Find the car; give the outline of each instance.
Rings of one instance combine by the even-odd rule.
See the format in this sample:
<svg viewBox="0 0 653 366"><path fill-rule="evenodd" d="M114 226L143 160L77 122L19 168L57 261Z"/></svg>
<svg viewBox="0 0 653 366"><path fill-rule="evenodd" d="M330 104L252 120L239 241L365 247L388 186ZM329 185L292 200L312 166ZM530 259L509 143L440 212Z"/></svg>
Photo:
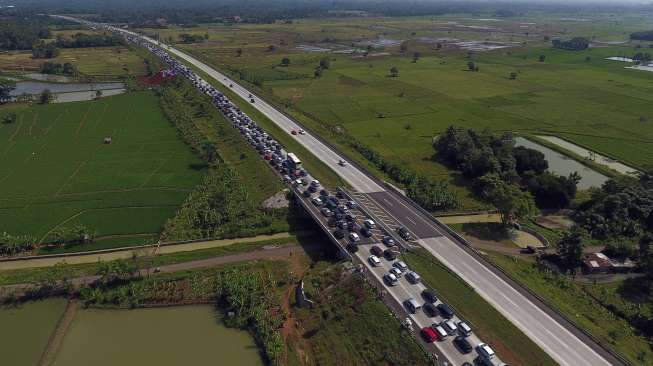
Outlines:
<svg viewBox="0 0 653 366"><path fill-rule="evenodd" d="M423 305L423 310L426 315L430 317L434 317L438 315L438 311L435 305L433 305L433 304L428 302Z"/></svg>
<svg viewBox="0 0 653 366"><path fill-rule="evenodd" d="M371 231L366 227L362 227L360 231L363 236L367 237L371 237L372 235Z"/></svg>
<svg viewBox="0 0 653 366"><path fill-rule="evenodd" d="M337 224L338 220L334 217L333 216L328 219L328 223L327 223L329 227L335 227Z"/></svg>
<svg viewBox="0 0 653 366"><path fill-rule="evenodd" d="M348 243L346 247L347 250L352 253L356 253L359 249L357 244L353 243Z"/></svg>
<svg viewBox="0 0 653 366"><path fill-rule="evenodd" d="M293 135L297 135L297 131L296 130L292 130L291 133Z"/></svg>
<svg viewBox="0 0 653 366"><path fill-rule="evenodd" d="M316 206L320 206L324 203L323 202L319 197L316 197L311 200L314 205Z"/></svg>
<svg viewBox="0 0 653 366"><path fill-rule="evenodd" d="M392 249L387 249L383 251L383 255L388 261L392 261L396 259L398 255L398 253L396 250Z"/></svg>
<svg viewBox="0 0 653 366"><path fill-rule="evenodd" d="M370 219L366 219L365 221L364 219L364 225L370 229L374 229L376 225L375 225L374 221Z"/></svg>
<svg viewBox="0 0 653 366"><path fill-rule="evenodd" d="M305 130L301 129L299 129L298 133L302 135L305 135L306 134Z"/></svg>
<svg viewBox="0 0 653 366"><path fill-rule="evenodd" d="M357 218L355 215L348 213L346 214L345 215L345 219L349 222L355 222Z"/></svg>
<svg viewBox="0 0 653 366"><path fill-rule="evenodd" d="M398 281L398 279L394 274L390 273L386 273L383 277L384 280L388 285L393 286L397 285Z"/></svg>
<svg viewBox="0 0 653 366"><path fill-rule="evenodd" d="M251 98L250 101L251 103L255 103L255 102L254 98Z"/></svg>
<svg viewBox="0 0 653 366"><path fill-rule="evenodd" d="M311 185L311 186L308 187L308 190L312 193L313 193L317 192L317 188L316 187Z"/></svg>
<svg viewBox="0 0 653 366"><path fill-rule="evenodd" d="M395 244L395 242L393 238L387 235L385 235L382 240L383 244L384 244L389 247L394 246Z"/></svg>
<svg viewBox="0 0 653 366"><path fill-rule="evenodd" d="M270 161L272 158L273 157L269 154L265 154L267 155L264 155L264 160Z"/></svg>
<svg viewBox="0 0 653 366"><path fill-rule="evenodd" d="M380 260L377 256L373 255L372 255L368 257L368 262L374 267L380 266L381 265L381 261Z"/></svg>
<svg viewBox="0 0 653 366"><path fill-rule="evenodd" d="M350 201L347 202L346 205L349 209L355 209L357 206L356 202L350 200Z"/></svg>
<svg viewBox="0 0 653 366"><path fill-rule="evenodd" d="M322 214L322 215L326 217L329 217L333 215L333 212L329 209L325 207L324 207L320 210Z"/></svg>
<svg viewBox="0 0 653 366"><path fill-rule="evenodd" d="M303 186L307 186L308 185L308 181L306 179L302 178L301 179L301 183Z"/></svg>
<svg viewBox="0 0 653 366"><path fill-rule="evenodd" d="M465 322L463 321L459 321L457 324L459 332L460 333L464 336L468 336L471 335L472 331L471 327Z"/></svg>
<svg viewBox="0 0 653 366"><path fill-rule="evenodd" d="M347 225L347 229L350 231L357 231L359 230L359 226L354 222L348 222Z"/></svg>
<svg viewBox="0 0 653 366"><path fill-rule="evenodd" d="M393 263L393 266L397 268L402 272L406 272L408 270L408 266L402 261L398 261Z"/></svg>
<svg viewBox="0 0 653 366"><path fill-rule="evenodd" d="M342 230L347 229L347 222L342 220L339 220L337 223L338 228L342 229L344 229Z"/></svg>
<svg viewBox="0 0 653 366"><path fill-rule="evenodd" d="M436 303L437 301L437 297L436 293L433 289L429 288L425 288L422 292L421 294L423 298L427 301L431 303Z"/></svg>
<svg viewBox="0 0 653 366"><path fill-rule="evenodd" d="M339 188L338 188L336 193L336 197L340 199L344 199L345 197L344 192Z"/></svg>
<svg viewBox="0 0 653 366"><path fill-rule="evenodd" d="M396 230L399 235L405 240L410 240L411 238L411 236L407 229L403 227L398 227Z"/></svg>
<svg viewBox="0 0 653 366"><path fill-rule="evenodd" d="M355 233L350 233L349 236L348 235L350 241L355 243L359 241L360 241L360 237Z"/></svg>
<svg viewBox="0 0 653 366"><path fill-rule="evenodd" d="M343 167L347 165L347 162L344 160L340 159L338 163L339 165Z"/></svg>
<svg viewBox="0 0 653 366"><path fill-rule="evenodd" d="M409 272L405 274L406 278L410 283L415 284L421 282L421 277L416 272L412 271Z"/></svg>
<svg viewBox="0 0 653 366"><path fill-rule="evenodd" d="M448 319L452 319L455 314L452 308L448 305L444 303L441 303L437 305L439 311L443 318Z"/></svg>
<svg viewBox="0 0 653 366"><path fill-rule="evenodd" d="M370 248L370 253L378 257L382 255L383 254L383 250L379 247L375 245Z"/></svg>
<svg viewBox="0 0 653 366"><path fill-rule="evenodd" d="M307 198L311 197L311 192L307 190L305 190L302 194L303 196Z"/></svg>
<svg viewBox="0 0 653 366"><path fill-rule="evenodd" d="M418 312L421 307L417 301L413 298L410 298L404 301L404 305L407 309L410 312L414 314Z"/></svg>
<svg viewBox="0 0 653 366"><path fill-rule="evenodd" d="M403 272L397 268L393 267L389 270L389 274L390 273L394 274L397 278L401 278L403 276Z"/></svg>
<svg viewBox="0 0 653 366"><path fill-rule="evenodd" d="M315 180L311 181L311 186L315 187L319 187L320 186L320 182L318 180Z"/></svg>
<svg viewBox="0 0 653 366"><path fill-rule="evenodd" d="M333 232L333 236L337 239L342 239L344 238L346 234L347 233L340 229L338 229Z"/></svg>
<svg viewBox="0 0 653 366"><path fill-rule="evenodd" d="M433 329L429 327L426 327L422 328L420 333L422 337L426 342L431 343L432 343L438 340L438 336L437 335Z"/></svg>
<svg viewBox="0 0 653 366"><path fill-rule="evenodd" d="M495 354L494 350L488 345L485 343L481 343L477 345L476 349L480 356L488 360L494 358Z"/></svg>
<svg viewBox="0 0 653 366"><path fill-rule="evenodd" d="M233 88L233 84L229 84L229 87L232 88Z"/></svg>
<svg viewBox="0 0 653 366"><path fill-rule="evenodd" d="M454 334L458 332L458 328L454 321L452 320L447 320L442 323L445 328L450 334Z"/></svg>
<svg viewBox="0 0 653 366"><path fill-rule="evenodd" d="M468 340L464 337L458 336L453 341L454 344L462 354L469 354L473 349L471 345Z"/></svg>
<svg viewBox="0 0 653 366"><path fill-rule="evenodd" d="M291 176L285 175L284 174L283 179L282 177L284 183L290 183L292 179L289 177Z"/></svg>
<svg viewBox="0 0 653 366"><path fill-rule="evenodd" d="M431 325L431 328L435 331L439 338L439 340L444 340L448 335L448 334L444 328L440 325L435 323Z"/></svg>
<svg viewBox="0 0 653 366"><path fill-rule="evenodd" d="M324 196L327 197L329 196L329 192L325 189L321 189L323 190L320 190L320 196Z"/></svg>

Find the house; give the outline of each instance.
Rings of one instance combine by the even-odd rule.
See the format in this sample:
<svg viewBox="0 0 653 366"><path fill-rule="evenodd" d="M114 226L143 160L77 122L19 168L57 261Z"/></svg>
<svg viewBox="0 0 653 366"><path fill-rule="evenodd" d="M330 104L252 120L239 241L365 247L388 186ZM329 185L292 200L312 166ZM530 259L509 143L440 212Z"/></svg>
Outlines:
<svg viewBox="0 0 653 366"><path fill-rule="evenodd" d="M590 274L626 273L635 269L636 265L632 260L628 259L621 261L609 258L606 254L598 252L600 253L588 253L584 255L582 260L583 264L583 272Z"/></svg>

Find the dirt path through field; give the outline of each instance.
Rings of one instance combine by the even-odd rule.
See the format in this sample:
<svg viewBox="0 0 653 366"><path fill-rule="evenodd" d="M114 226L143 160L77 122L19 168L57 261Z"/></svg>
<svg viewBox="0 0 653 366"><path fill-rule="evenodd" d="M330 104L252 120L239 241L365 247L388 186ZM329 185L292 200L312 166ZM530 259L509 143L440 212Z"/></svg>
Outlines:
<svg viewBox="0 0 653 366"><path fill-rule="evenodd" d="M83 254L75 253L68 256L46 257L33 257L29 259L10 261L0 261L0 270L11 270L27 268L44 267L52 266L63 261L69 264L73 264L94 263L100 260L105 261L119 259L130 259L135 254L145 254L150 253L157 247L153 246L146 247L130 247L118 250L108 252ZM170 245L163 245L158 248L157 254L164 254L182 252L227 246L238 243L253 242L257 242L269 240L289 238L291 233L286 232L270 235L262 235L245 238L229 239L211 240Z"/></svg>
<svg viewBox="0 0 653 366"><path fill-rule="evenodd" d="M51 335L47 345L38 363L38 366L48 366L53 365L57 354L63 342L65 335L77 312L79 300L75 299L70 299L64 312L59 320L55 329Z"/></svg>

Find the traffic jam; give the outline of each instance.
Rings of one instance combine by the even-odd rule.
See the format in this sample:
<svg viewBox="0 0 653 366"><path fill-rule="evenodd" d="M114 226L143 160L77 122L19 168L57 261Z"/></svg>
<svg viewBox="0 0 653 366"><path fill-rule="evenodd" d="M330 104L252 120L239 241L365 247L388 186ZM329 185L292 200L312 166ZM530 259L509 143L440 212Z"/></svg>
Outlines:
<svg viewBox="0 0 653 366"><path fill-rule="evenodd" d="M422 284L420 275L409 268L401 258L400 242L411 239L409 233L401 227L391 228L383 223L376 223L373 218L346 190L338 188L334 193L328 191L302 167L300 159L294 154L285 151L281 144L268 134L249 117L210 84L167 53L142 37L108 25L84 22L87 26L101 28L123 35L127 41L144 48L165 62L175 75L183 75L200 91L211 98L212 102L239 132L243 137L295 192L301 204L314 216L325 231L350 256L361 272L378 285L399 305L406 315L395 314L403 323L422 339L428 351L430 344L434 344L447 361L441 359L440 364L469 366L474 365L503 365L490 346L484 343L474 334L472 325L460 318L452 307L443 301L439 294ZM301 129L287 132L293 135L305 135L305 131ZM342 160L337 163L344 167L348 163ZM439 358L438 353L430 350L434 357ZM251 94L249 102L254 103L255 99Z"/></svg>

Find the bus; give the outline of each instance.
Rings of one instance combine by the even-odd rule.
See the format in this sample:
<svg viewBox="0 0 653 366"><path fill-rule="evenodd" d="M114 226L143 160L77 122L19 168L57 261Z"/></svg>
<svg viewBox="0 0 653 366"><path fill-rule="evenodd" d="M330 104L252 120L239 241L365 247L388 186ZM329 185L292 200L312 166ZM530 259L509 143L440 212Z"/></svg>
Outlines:
<svg viewBox="0 0 653 366"><path fill-rule="evenodd" d="M287 156L289 162L294 165L294 168L297 169L301 164L301 162L294 153L288 153Z"/></svg>

